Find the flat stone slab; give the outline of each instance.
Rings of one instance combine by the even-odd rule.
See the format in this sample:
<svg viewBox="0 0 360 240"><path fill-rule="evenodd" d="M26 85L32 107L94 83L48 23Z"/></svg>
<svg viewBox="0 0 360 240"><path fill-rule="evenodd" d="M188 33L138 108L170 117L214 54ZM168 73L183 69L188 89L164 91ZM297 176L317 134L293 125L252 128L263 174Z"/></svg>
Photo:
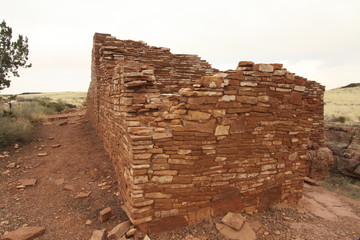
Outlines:
<svg viewBox="0 0 360 240"><path fill-rule="evenodd" d="M21 227L5 235L0 238L2 240L29 240L33 239L38 236L39 236L45 232L45 228L43 227Z"/></svg>
<svg viewBox="0 0 360 240"><path fill-rule="evenodd" d="M239 231L242 227L244 223L246 220L241 214L237 213L228 212L227 215L222 218L222 222L228 226L234 229L235 230Z"/></svg>
<svg viewBox="0 0 360 240"><path fill-rule="evenodd" d="M36 179L21 179L18 181L22 184L20 185L27 186L35 186L37 181Z"/></svg>
<svg viewBox="0 0 360 240"><path fill-rule="evenodd" d="M218 223L216 223L216 227L219 232L227 239L234 240L256 240L256 235L254 231L252 229L248 222L244 222L244 223L240 231L237 231L228 226L224 224Z"/></svg>

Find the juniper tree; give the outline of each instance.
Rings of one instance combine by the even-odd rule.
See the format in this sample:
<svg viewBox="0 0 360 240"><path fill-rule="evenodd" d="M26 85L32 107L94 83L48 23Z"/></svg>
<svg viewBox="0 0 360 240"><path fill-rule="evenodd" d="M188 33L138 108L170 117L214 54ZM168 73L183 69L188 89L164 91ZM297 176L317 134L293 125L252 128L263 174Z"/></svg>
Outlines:
<svg viewBox="0 0 360 240"><path fill-rule="evenodd" d="M1 32L0 30L0 91L10 86L10 73L15 77L19 77L18 70L19 67L27 68L31 67L31 64L27 64L29 51L28 48L28 38L21 35L18 36L17 40L12 41L12 28L7 26L4 19L0 25Z"/></svg>

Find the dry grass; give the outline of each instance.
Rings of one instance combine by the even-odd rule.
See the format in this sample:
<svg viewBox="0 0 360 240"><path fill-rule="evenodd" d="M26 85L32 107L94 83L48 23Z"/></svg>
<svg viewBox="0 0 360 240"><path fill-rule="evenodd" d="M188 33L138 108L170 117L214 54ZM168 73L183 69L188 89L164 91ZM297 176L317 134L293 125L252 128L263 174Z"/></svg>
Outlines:
<svg viewBox="0 0 360 240"><path fill-rule="evenodd" d="M42 99L47 99L51 101L56 101L60 100L65 103L68 103L80 106L83 104L86 99L87 92L50 92L46 93L32 94L18 95L17 100L22 101L29 101L33 100L34 101L38 101Z"/></svg>
<svg viewBox="0 0 360 240"><path fill-rule="evenodd" d="M352 123L360 121L360 87L354 87L350 88L339 88L331 90L326 91L324 98L325 105L324 109L325 113L325 120L330 121L340 117L344 117L347 123Z"/></svg>
<svg viewBox="0 0 360 240"><path fill-rule="evenodd" d="M9 145L15 142L19 142L28 141L31 139L32 135L33 126L31 122L27 119L19 118L21 119L5 117L0 117L0 146L3 145Z"/></svg>
<svg viewBox="0 0 360 240"><path fill-rule="evenodd" d="M38 123L46 120L48 114L55 113L52 109L42 106L37 102L25 102L21 103L14 103L11 109L7 106L0 106L0 145L9 145L16 142L23 142L31 140L33 132L32 133L34 123Z"/></svg>

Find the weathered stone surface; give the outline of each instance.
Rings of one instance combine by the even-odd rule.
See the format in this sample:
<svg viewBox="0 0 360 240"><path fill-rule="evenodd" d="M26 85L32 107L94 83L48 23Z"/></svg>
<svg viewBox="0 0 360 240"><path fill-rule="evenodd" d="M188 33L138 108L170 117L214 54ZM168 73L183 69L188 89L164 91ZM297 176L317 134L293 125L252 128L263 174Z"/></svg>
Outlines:
<svg viewBox="0 0 360 240"><path fill-rule="evenodd" d="M101 229L103 230L94 230L90 239L91 240L105 240L105 235L106 229Z"/></svg>
<svg viewBox="0 0 360 240"><path fill-rule="evenodd" d="M233 121L232 122L230 126L230 133L233 134L237 133L241 133L245 132L247 128L245 116L243 116Z"/></svg>
<svg viewBox="0 0 360 240"><path fill-rule="evenodd" d="M330 124L328 123L326 127L325 138L325 142L328 147L331 151L331 153L322 153L321 156L326 158L329 154L333 153L334 163L332 170L355 178L360 178L360 128L355 126L350 126L343 124Z"/></svg>
<svg viewBox="0 0 360 240"><path fill-rule="evenodd" d="M219 125L218 127L217 125L215 132L215 136L228 135L229 133L230 126Z"/></svg>
<svg viewBox="0 0 360 240"><path fill-rule="evenodd" d="M45 228L43 227L21 227L9 233L1 237L2 240L30 240L35 238L39 236L45 232Z"/></svg>
<svg viewBox="0 0 360 240"><path fill-rule="evenodd" d="M252 229L250 225L246 222L245 221L240 231L237 231L228 226L224 224L216 223L216 227L219 232L227 239L236 240L256 240L256 235L254 231Z"/></svg>
<svg viewBox="0 0 360 240"><path fill-rule="evenodd" d="M131 223L128 221L120 223L116 226L108 233L107 238L111 240L117 240L119 238L123 237L127 231L128 231L131 226Z"/></svg>
<svg viewBox="0 0 360 240"><path fill-rule="evenodd" d="M171 132L166 132L168 133L154 133L152 137L152 138L156 140L157 139L169 138L173 136Z"/></svg>
<svg viewBox="0 0 360 240"><path fill-rule="evenodd" d="M215 127L215 125L216 121L214 119L207 122L201 122L187 121L183 121L183 124L186 130L189 131L197 131L207 133L211 133L214 131Z"/></svg>
<svg viewBox="0 0 360 240"><path fill-rule="evenodd" d="M302 103L302 94L298 92L292 92L291 96L290 97L290 102L296 105L301 105Z"/></svg>
<svg viewBox="0 0 360 240"><path fill-rule="evenodd" d="M235 95L226 95L222 96L219 100L220 101L228 102L233 101L235 101L236 97Z"/></svg>
<svg viewBox="0 0 360 240"><path fill-rule="evenodd" d="M326 147L324 147L316 150L312 150L308 151L306 156L308 161L312 162L311 163L308 176L315 179L323 180L328 174L329 170L334 164L334 159L331 150Z"/></svg>
<svg viewBox="0 0 360 240"><path fill-rule="evenodd" d="M291 72L287 72L286 71L285 76L288 80L295 80L295 78L294 74L290 73Z"/></svg>
<svg viewBox="0 0 360 240"><path fill-rule="evenodd" d="M256 64L253 66L253 70L263 72L267 72L271 73L274 72L274 66L270 64Z"/></svg>
<svg viewBox="0 0 360 240"><path fill-rule="evenodd" d="M222 218L222 222L228 226L234 229L235 230L239 231L242 227L246 220L240 213L234 213L230 212Z"/></svg>
<svg viewBox="0 0 360 240"><path fill-rule="evenodd" d="M202 84L206 87L213 88L217 88L221 87L221 86L223 82L223 77L211 76L204 76L202 79Z"/></svg>
<svg viewBox="0 0 360 240"><path fill-rule="evenodd" d="M205 112L189 110L188 113L188 117L187 115L186 119L191 120L205 120L209 119L211 115L209 113L205 113Z"/></svg>
<svg viewBox="0 0 360 240"><path fill-rule="evenodd" d="M254 64L254 62L250 61L241 61L238 63L238 67L252 67Z"/></svg>

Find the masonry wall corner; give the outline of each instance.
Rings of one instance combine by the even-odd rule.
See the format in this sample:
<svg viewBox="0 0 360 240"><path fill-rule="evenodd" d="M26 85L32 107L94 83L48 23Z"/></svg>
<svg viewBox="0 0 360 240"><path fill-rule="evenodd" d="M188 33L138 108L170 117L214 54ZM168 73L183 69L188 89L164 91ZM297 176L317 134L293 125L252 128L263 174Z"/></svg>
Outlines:
<svg viewBox="0 0 360 240"><path fill-rule="evenodd" d="M193 224L211 216L229 212L264 210L273 204L282 201L296 202L301 198L303 187L303 177L308 174L309 164L305 156L309 145L320 147L324 146L323 119L323 86L289 72L280 64L255 64L251 62L240 62L236 70L223 72L213 68L205 61L194 55L171 54L169 49L149 46L142 42L118 40L107 34L95 34L92 59L92 76L87 99L88 106L87 113L112 160L118 177L120 192L124 202L124 209L133 223L145 231L155 233Z"/></svg>

